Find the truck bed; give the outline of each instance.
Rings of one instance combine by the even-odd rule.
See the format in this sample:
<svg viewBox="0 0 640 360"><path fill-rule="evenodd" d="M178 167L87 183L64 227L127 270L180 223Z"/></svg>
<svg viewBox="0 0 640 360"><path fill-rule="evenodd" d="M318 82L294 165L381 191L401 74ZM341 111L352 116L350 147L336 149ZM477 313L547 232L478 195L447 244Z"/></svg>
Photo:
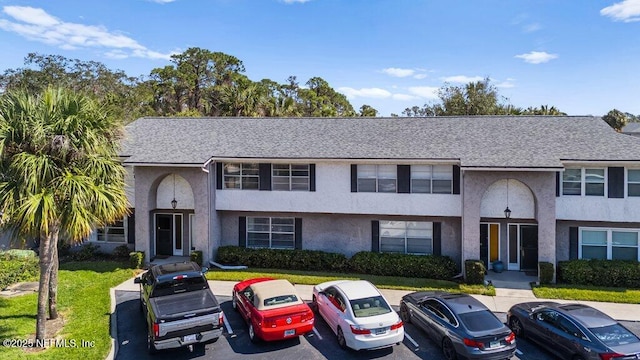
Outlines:
<svg viewBox="0 0 640 360"><path fill-rule="evenodd" d="M212 292L208 289L196 291L192 291L168 296L157 297L148 299L151 305L158 321L172 321L204 315L216 313L220 311L219 305Z"/></svg>

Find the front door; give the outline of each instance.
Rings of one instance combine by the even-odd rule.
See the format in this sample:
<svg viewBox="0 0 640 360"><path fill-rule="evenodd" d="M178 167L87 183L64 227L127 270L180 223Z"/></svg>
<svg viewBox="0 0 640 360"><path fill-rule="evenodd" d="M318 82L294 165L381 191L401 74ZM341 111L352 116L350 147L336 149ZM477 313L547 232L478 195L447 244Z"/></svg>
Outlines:
<svg viewBox="0 0 640 360"><path fill-rule="evenodd" d="M156 214L155 216L156 234L156 255L166 255L168 256L173 255L173 214Z"/></svg>
<svg viewBox="0 0 640 360"><path fill-rule="evenodd" d="M537 270L538 256L538 226L535 224L508 224L508 270Z"/></svg>
<svg viewBox="0 0 640 360"><path fill-rule="evenodd" d="M492 262L499 260L499 223L480 223L480 259L484 262L486 269L492 269Z"/></svg>

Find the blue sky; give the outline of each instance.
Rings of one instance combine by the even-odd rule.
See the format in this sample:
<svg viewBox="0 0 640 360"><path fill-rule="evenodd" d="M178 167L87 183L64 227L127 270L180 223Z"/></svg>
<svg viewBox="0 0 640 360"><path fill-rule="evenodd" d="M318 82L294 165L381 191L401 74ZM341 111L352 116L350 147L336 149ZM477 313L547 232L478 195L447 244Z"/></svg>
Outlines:
<svg viewBox="0 0 640 360"><path fill-rule="evenodd" d="M282 83L292 74L302 83L314 76L323 77L335 89L345 94L356 108L368 104L379 110L382 116L401 112L405 107L436 101L436 90L446 83L457 85L489 77L511 104L522 107L552 105L571 115L602 115L614 108L640 115L640 0L364 0L54 0L0 0L0 70L21 67L26 53L57 54L76 59L99 61L114 69L120 69L133 76L148 75L153 68L167 66L170 54L182 52L190 47L199 47L236 56L245 64L247 76L256 81L266 78Z"/></svg>

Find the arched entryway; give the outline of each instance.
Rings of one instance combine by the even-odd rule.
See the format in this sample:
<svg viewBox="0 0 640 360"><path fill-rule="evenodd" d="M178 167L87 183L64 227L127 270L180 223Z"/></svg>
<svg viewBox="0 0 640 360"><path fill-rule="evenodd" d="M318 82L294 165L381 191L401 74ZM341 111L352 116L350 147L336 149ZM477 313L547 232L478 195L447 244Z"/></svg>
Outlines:
<svg viewBox="0 0 640 360"><path fill-rule="evenodd" d="M488 268L492 268L492 262L500 260L508 270L536 271L538 260L538 225L536 221L536 210L535 197L530 188L519 180L508 178L495 181L487 188L482 197L480 207L480 259L484 261Z"/></svg>
<svg viewBox="0 0 640 360"><path fill-rule="evenodd" d="M193 192L189 183L182 176L175 174L169 174L163 178L158 186L156 194L156 208L153 212L152 220L153 224L156 256L185 256L189 254L191 243L191 234L194 210L194 199Z"/></svg>

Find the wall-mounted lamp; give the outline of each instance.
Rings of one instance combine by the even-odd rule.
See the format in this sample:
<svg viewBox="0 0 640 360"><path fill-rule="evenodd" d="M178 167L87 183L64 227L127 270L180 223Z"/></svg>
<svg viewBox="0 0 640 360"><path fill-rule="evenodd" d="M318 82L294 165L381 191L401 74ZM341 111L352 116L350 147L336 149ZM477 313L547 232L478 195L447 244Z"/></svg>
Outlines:
<svg viewBox="0 0 640 360"><path fill-rule="evenodd" d="M507 179L507 205L505 211L504 209L505 218L508 219L509 219L511 215L511 211L509 208L509 179Z"/></svg>
<svg viewBox="0 0 640 360"><path fill-rule="evenodd" d="M175 197L175 187L176 189L175 182L175 174L173 174L173 200L171 201L171 205L173 209L176 209L177 205L177 201Z"/></svg>

